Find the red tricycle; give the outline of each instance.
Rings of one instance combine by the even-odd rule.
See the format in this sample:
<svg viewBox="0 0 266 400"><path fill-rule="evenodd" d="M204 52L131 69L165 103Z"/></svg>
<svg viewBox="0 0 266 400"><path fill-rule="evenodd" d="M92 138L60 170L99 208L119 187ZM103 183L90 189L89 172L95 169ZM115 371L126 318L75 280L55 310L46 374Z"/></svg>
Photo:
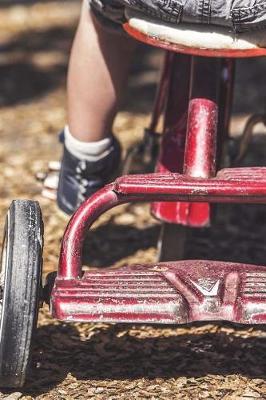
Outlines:
<svg viewBox="0 0 266 400"><path fill-rule="evenodd" d="M48 274L46 286L41 288L42 246L42 224L40 210L36 202L13 202L8 214L2 259L1 282L0 371L0 387L21 387L24 382L30 354L32 334L35 328L39 306L43 300L49 304L53 317L66 322L87 322L181 324L197 321L228 321L244 324L261 324L266 322L266 266L203 260L183 260L186 234L189 229L210 226L213 203L266 203L266 168L257 167L239 168L224 162L228 155L229 129L233 92L235 59L240 57L266 56L266 38L264 32L244 33L238 35L219 28L200 27L196 25L182 25L175 27L146 19L137 13L128 10L124 29L137 40L165 49L165 60L149 128L145 130L144 141L129 152L125 162L125 170L129 171L132 160L137 153L149 167L157 154L155 172L135 175L123 175L96 193L83 203L71 219L64 233L57 274ZM86 232L102 213L121 203L150 201L153 216L163 222L158 249L158 262L150 265L130 265L118 268L104 268L86 271L82 269L82 251ZM253 115L249 120L243 134L236 160L242 157L248 146L254 125L260 122L266 123L266 115ZM163 132L159 135L156 130L163 116Z"/></svg>

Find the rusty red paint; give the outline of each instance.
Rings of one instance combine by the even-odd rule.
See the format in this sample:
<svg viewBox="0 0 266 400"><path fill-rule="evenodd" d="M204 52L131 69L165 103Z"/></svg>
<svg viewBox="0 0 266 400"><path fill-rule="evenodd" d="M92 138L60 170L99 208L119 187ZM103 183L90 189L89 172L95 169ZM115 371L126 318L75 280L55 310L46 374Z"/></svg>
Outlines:
<svg viewBox="0 0 266 400"><path fill-rule="evenodd" d="M76 279L82 276L81 265L82 247L87 229L92 225L101 214L115 206L124 203L142 201L175 201L210 202L233 203L266 203L266 168L253 167L251 168L237 168L221 170L215 178L210 179L186 177L185 175L177 174L159 174L159 173L140 175L129 175L118 178L114 183L107 186L85 201L73 216L70 221L64 235L61 250L58 274L61 279Z"/></svg>
<svg viewBox="0 0 266 400"><path fill-rule="evenodd" d="M219 84L221 80L222 66L220 59L209 59L198 57L193 57L191 72L190 95L190 99L188 111L188 120L186 138L186 142L183 171L187 176L207 178L215 176L216 170L216 148L217 138L218 112Z"/></svg>
<svg viewBox="0 0 266 400"><path fill-rule="evenodd" d="M216 147L218 114L217 102L219 95L219 87L218 83L222 78L222 64L220 60L177 55L172 60L171 77L165 117L164 131L159 159L157 165L156 171L161 173L168 172L182 172L185 167L184 174L194 176L209 177L215 174ZM162 202L152 204L152 212L155 217L166 222L177 223L193 227L201 227L208 226L210 222L210 209L209 204L177 203L168 203Z"/></svg>
<svg viewBox="0 0 266 400"><path fill-rule="evenodd" d="M193 177L200 177L205 178L215 176L216 145L218 116L218 108L216 103L207 99L191 99L189 106L189 112L187 136L184 163L184 174Z"/></svg>
<svg viewBox="0 0 266 400"><path fill-rule="evenodd" d="M82 249L86 231L101 214L114 206L119 204L119 200L116 193L112 190L114 185L110 185L103 188L81 205L75 214L71 218L65 231L61 248L59 263L58 276L67 279L81 277L82 272L81 269L81 263Z"/></svg>
<svg viewBox="0 0 266 400"><path fill-rule="evenodd" d="M239 58L260 57L266 55L266 48L258 48L246 50L218 49L195 48L183 46L184 45L170 43L166 41L157 38L153 36L149 36L133 28L127 23L122 26L126 32L137 40L150 45L164 49L169 51L196 56L213 57L235 58Z"/></svg>
<svg viewBox="0 0 266 400"><path fill-rule="evenodd" d="M96 193L81 205L70 221L63 237L58 273L51 295L51 305L53 316L60 319L70 321L141 322L156 323L185 323L194 321L223 320L241 323L266 323L266 267L242 264L193 260L180 262L130 266L117 269L103 269L99 271L82 271L82 248L86 232L100 215L114 206L128 202L144 201L153 202L160 208L154 213L171 222L174 214L182 221L191 226L196 223L206 224L209 214L208 203L218 202L225 203L266 203L266 168L243 168L225 169L216 173L217 107L218 103L220 115L218 144L226 137L232 96L233 64L227 60L227 65L221 64L228 75L222 80L217 78L220 72L219 65L214 60L204 61L199 58L191 58L187 56L169 54L154 110L153 127L158 124L158 118L167 99L163 143L156 173L152 174L123 176ZM178 77L175 67L181 61L182 65L193 63L190 82L188 68ZM190 99L187 91L178 91L183 80L176 84L181 75L190 89ZM204 54L197 52L195 54L218 56L214 51ZM202 73L202 69L211 68L212 73ZM182 49L192 55L195 49ZM156 46L167 47L166 43L161 44L156 41ZM221 90L219 97L217 89L219 86ZM226 56L235 56L231 52ZM218 75L214 73L217 66ZM168 46L172 50L179 51Z"/></svg>
<svg viewBox="0 0 266 400"><path fill-rule="evenodd" d="M191 260L171 263L161 263L153 265L136 265L124 267L115 270L107 269L85 272L82 278L69 280L57 279L52 295L51 303L53 316L59 319L69 321L111 322L172 323L185 323L196 321L220 320L241 323L261 323L266 322L266 268L261 266L220 262Z"/></svg>
<svg viewBox="0 0 266 400"><path fill-rule="evenodd" d="M143 201L143 196L146 196L146 201L158 196L158 200L175 201L194 201L199 202L203 201L212 202L219 202L223 203L227 202L240 203L264 203L266 198L266 167L252 167L248 168L230 168L219 171L216 177L209 179L188 177L181 174L159 174L131 175L118 178L115 182L114 189L118 195L135 195L141 197L136 201Z"/></svg>
<svg viewBox="0 0 266 400"><path fill-rule="evenodd" d="M175 172L182 173L183 168L185 144L187 125L187 115L190 80L191 56L181 55L172 53L170 60L167 55L166 61L168 68L169 79L168 92L165 107L163 134L159 156L156 167L156 172L160 173ZM156 202L151 204L151 211L154 217L162 221L197 226L202 224L201 213L196 213L196 218L190 218L192 205L188 203L172 202ZM159 88L159 95L162 90L161 85Z"/></svg>

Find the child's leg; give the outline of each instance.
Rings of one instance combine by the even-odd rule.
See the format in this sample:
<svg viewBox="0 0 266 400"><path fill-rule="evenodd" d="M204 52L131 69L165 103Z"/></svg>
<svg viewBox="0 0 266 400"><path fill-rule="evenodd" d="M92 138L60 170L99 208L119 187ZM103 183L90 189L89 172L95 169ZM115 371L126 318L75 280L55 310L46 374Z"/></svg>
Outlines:
<svg viewBox="0 0 266 400"><path fill-rule="evenodd" d="M120 147L118 142L112 134L112 125L125 85L132 53L136 43L126 35L105 29L90 11L85 0L82 7L81 17L71 53L68 76L68 126L65 130L64 141L64 150L59 177L57 196L58 207L69 214L73 213L82 202L107 183L113 176L120 162Z"/></svg>
<svg viewBox="0 0 266 400"><path fill-rule="evenodd" d="M135 41L124 35L117 32L104 29L102 26L88 10L87 2L84 1L79 25L74 42L71 53L68 75L68 119L69 129L73 136L82 141L98 141L110 135L112 128L113 120L116 114L119 103L125 87L132 52L135 46Z"/></svg>

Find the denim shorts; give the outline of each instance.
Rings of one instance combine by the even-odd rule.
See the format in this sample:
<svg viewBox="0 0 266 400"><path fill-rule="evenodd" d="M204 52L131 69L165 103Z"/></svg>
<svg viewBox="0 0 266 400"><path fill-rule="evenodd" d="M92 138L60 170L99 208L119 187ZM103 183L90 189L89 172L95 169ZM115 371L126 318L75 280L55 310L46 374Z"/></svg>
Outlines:
<svg viewBox="0 0 266 400"><path fill-rule="evenodd" d="M118 0L88 0L89 7L93 12L97 19L108 28L115 30L122 31L121 26L125 21L124 13L125 9L125 4L123 4Z"/></svg>
<svg viewBox="0 0 266 400"><path fill-rule="evenodd" d="M154 18L167 23L176 24L183 23L194 23L208 25L217 25L227 27L230 31L241 32L266 29L266 0L88 0L93 11L102 19L104 19L106 23L110 23L117 26L122 24L125 20L124 15L124 8L126 6L142 13L147 16Z"/></svg>

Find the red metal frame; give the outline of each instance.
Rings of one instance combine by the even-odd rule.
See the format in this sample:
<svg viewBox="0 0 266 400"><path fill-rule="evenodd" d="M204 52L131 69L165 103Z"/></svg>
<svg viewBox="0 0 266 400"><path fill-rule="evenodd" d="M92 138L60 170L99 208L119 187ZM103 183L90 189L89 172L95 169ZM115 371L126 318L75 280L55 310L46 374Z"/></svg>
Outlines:
<svg viewBox="0 0 266 400"><path fill-rule="evenodd" d="M168 61L170 65L168 69L171 73L164 123L163 137L156 172L183 172L187 175L207 177L212 176L215 172L216 147L218 112L217 103L225 105L223 109L229 114L226 104L230 104L228 97L232 92L228 90L228 82L232 80L229 69L218 59L210 59L180 55L175 55ZM197 204L189 203L164 203L152 203L152 214L162 221L186 225L192 227L203 227L210 225L210 206L206 203ZM223 129L219 129L219 135L225 136L224 131L227 127L227 121ZM194 146L197 141L201 142L201 146ZM200 124L196 123L201 114ZM213 108L207 116L209 107ZM205 133L206 124L210 125ZM207 159L212 165L207 166ZM205 115L205 121L202 120ZM204 137L206 132L206 141Z"/></svg>
<svg viewBox="0 0 266 400"><path fill-rule="evenodd" d="M62 320L79 321L184 323L199 320L227 320L243 323L266 323L266 267L210 261L190 261L133 266L116 270L106 269L97 272L91 271L82 273L82 249L86 231L101 214L116 205L127 202L144 201L197 201L241 203L266 203L266 168L237 168L221 170L215 178L194 178L179 174L167 174L131 175L122 177L98 192L84 203L73 216L65 232L62 244L58 274L51 295L51 305L53 316Z"/></svg>
<svg viewBox="0 0 266 400"><path fill-rule="evenodd" d="M189 56L171 53L171 59L166 52L166 63L168 63L169 78L168 91L165 107L163 134L159 156L156 167L156 172L162 173L171 172L177 172L181 173L183 169L185 145L187 125L187 112L189 97L190 76L191 64L191 57ZM151 209L153 216L162 221L174 223L182 223L187 224L192 223L190 220L190 205L187 203L174 203L158 202L152 204ZM161 89L160 85L159 94Z"/></svg>
<svg viewBox="0 0 266 400"><path fill-rule="evenodd" d="M186 261L132 266L116 269L104 269L100 271L82 271L82 249L86 231L102 213L117 205L128 202L144 201L153 202L153 213L165 220L168 209L170 222L175 214L180 222L192 226L205 226L209 221L209 203L266 203L266 168L231 168L217 171L217 158L220 165L221 151L215 146L221 147L227 135L232 99L233 75L234 66L233 61L168 54L151 124L153 131L157 125L159 116L166 104L163 140L157 170L154 174L123 176L96 193L81 205L70 221L63 237L58 273L51 295L51 305L53 316L63 320L72 321L145 322L168 323L184 323L198 320L226 320L243 323L266 323L266 267L213 261ZM152 43L152 39L145 37L145 42ZM224 53L211 52L216 56ZM193 54L194 48L186 53ZM199 49L195 54L203 54ZM140 34L133 32L136 37Z"/></svg>
<svg viewBox="0 0 266 400"><path fill-rule="evenodd" d="M83 244L86 232L100 215L113 207L123 203L145 201L149 202L154 201L182 201L205 202L205 201L217 203L266 203L266 168L238 168L221 170L215 178L199 178L187 177L181 174L160 174L130 175L119 178L112 184L108 185L96 193L81 205L70 221L64 234L60 256L58 275L60 279L76 279L82 276L82 265L81 261Z"/></svg>
<svg viewBox="0 0 266 400"><path fill-rule="evenodd" d="M157 265L135 265L123 267L117 270L103 270L85 272L82 278L78 280L72 279L67 280L57 279L52 296L52 312L56 318L67 321L110 322L177 324L198 321L231 321L241 323L261 324L266 322L266 278L265 267L223 262L191 260L171 263L164 263Z"/></svg>
<svg viewBox="0 0 266 400"><path fill-rule="evenodd" d="M221 72L221 63L220 59L210 59L195 57L192 60L190 91L190 99L188 109L188 119L186 137L186 143L184 159L183 173L188 176L206 178L215 176L216 170L216 149L218 118L218 106Z"/></svg>
<svg viewBox="0 0 266 400"><path fill-rule="evenodd" d="M204 178L213 177L216 172L215 164L216 158L216 145L218 116L218 108L216 103L207 99L194 99L189 102L188 121L188 127L186 144L184 162L184 167L183 171L185 175L193 177L200 177Z"/></svg>

